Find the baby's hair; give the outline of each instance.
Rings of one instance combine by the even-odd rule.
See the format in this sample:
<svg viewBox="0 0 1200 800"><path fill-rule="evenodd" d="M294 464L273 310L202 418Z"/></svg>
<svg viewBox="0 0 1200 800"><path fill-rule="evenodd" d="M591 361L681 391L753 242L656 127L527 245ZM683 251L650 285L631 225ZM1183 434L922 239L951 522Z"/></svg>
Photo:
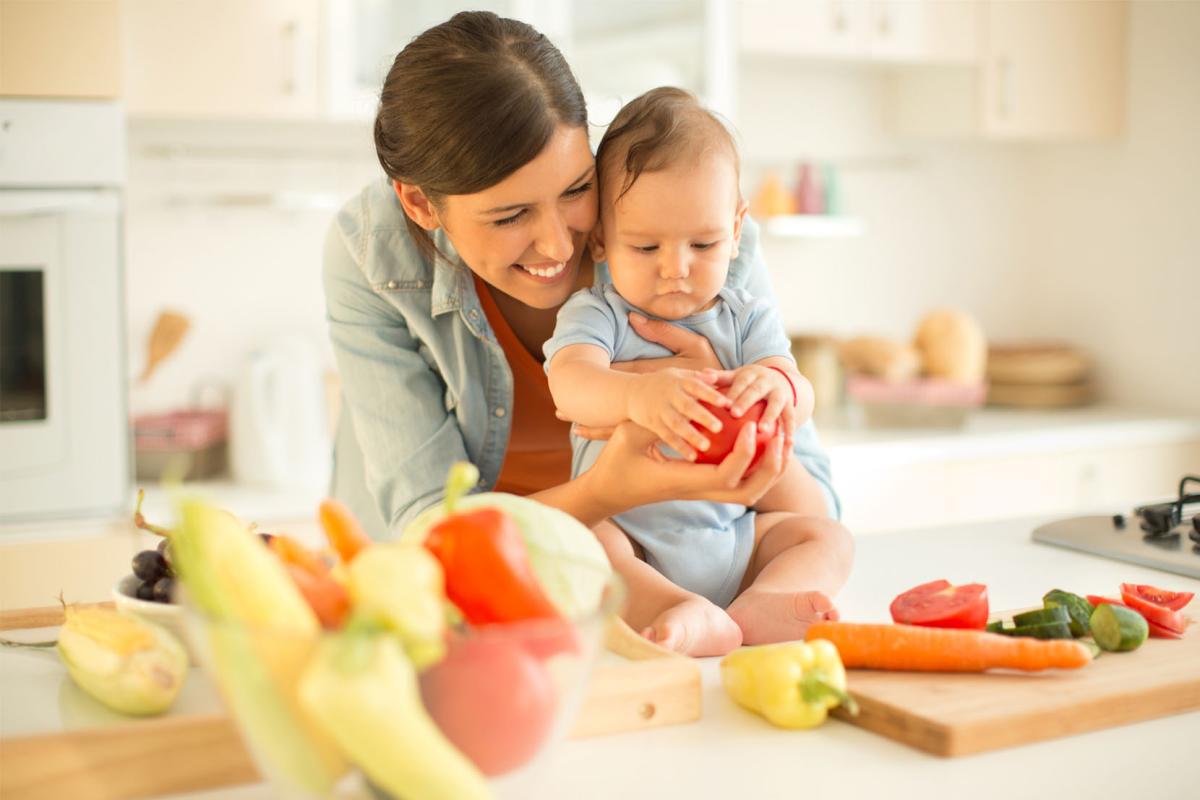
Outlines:
<svg viewBox="0 0 1200 800"><path fill-rule="evenodd" d="M597 149L596 160L601 179L598 183L602 198L613 175L610 170L623 167L623 181L613 203L628 192L643 172L665 169L685 159L694 160L713 150L728 149L736 174L740 173L740 160L734 137L724 122L713 112L703 106L693 94L677 87L659 87L643 94L626 104L611 122Z"/></svg>

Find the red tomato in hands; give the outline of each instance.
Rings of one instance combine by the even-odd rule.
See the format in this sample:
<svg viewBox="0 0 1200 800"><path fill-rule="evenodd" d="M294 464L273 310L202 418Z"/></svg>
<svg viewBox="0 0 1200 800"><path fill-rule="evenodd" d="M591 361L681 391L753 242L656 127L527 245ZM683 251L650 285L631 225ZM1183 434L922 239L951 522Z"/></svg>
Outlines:
<svg viewBox="0 0 1200 800"><path fill-rule="evenodd" d="M939 580L917 586L897 596L890 605L890 613L895 623L945 628L982 629L986 627L988 615L988 602L986 586L981 584L951 585L947 580Z"/></svg>
<svg viewBox="0 0 1200 800"><path fill-rule="evenodd" d="M1188 623L1181 613L1169 606L1161 605L1153 598L1158 597L1172 603L1178 603L1181 609L1191 598L1190 594L1179 595L1152 587L1130 584L1121 584L1121 595L1125 604L1140 613L1147 621L1174 632L1182 634Z"/></svg>
<svg viewBox="0 0 1200 800"><path fill-rule="evenodd" d="M553 725L557 703L555 687L544 665L520 644L498 636L472 635L451 641L446 657L420 676L422 696L427 710L448 740L485 774L491 776L503 774L523 765L533 757L544 743Z"/></svg>
<svg viewBox="0 0 1200 800"><path fill-rule="evenodd" d="M766 409L766 400L760 400L749 408L741 417L733 417L728 408L717 408L701 400L701 404L719 420L722 426L720 432L715 432L692 421L692 425L710 440L710 448L705 451L698 451L696 463L705 464L720 464L733 449L739 433L748 422L758 422ZM756 431L754 456L747 471L753 469L760 460L775 432L773 428L764 430L760 425Z"/></svg>

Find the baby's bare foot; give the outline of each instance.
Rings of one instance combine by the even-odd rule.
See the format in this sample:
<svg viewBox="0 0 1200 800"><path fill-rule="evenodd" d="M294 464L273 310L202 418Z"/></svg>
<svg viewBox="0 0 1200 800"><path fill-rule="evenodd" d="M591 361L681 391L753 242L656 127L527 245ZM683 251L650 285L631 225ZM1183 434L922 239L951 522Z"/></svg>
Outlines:
<svg viewBox="0 0 1200 800"><path fill-rule="evenodd" d="M750 587L729 606L729 615L737 624L743 633L743 644L754 645L785 641L802 640L809 626L814 622L838 620L839 615L831 600L820 591L786 592L757 589Z"/></svg>
<svg viewBox="0 0 1200 800"><path fill-rule="evenodd" d="M736 649L742 642L742 631L726 612L704 598L697 596L684 601L662 612L651 625L642 631L642 635L663 647L694 657L722 656Z"/></svg>

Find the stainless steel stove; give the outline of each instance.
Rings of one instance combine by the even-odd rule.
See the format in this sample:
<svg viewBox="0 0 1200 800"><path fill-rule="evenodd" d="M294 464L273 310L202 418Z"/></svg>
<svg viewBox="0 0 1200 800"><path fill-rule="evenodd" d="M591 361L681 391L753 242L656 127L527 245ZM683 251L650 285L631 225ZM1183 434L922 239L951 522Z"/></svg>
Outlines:
<svg viewBox="0 0 1200 800"><path fill-rule="evenodd" d="M1032 535L1034 541L1096 555L1200 579L1200 493L1188 493L1189 484L1200 490L1200 476L1186 476L1180 482L1177 500L1137 507L1129 518L1122 514L1108 516L1083 516L1056 521L1037 528Z"/></svg>

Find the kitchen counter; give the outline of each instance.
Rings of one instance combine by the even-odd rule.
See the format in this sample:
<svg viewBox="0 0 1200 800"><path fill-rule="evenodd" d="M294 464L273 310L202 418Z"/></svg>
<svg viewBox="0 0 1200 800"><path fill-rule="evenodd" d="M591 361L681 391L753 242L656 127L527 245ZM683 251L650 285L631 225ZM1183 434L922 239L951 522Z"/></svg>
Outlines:
<svg viewBox="0 0 1200 800"><path fill-rule="evenodd" d="M1191 797L1200 783L1200 761L1195 756L1195 736L1200 727L1200 711L993 752L951 759L938 758L834 719L812 731L782 731L734 706L720 687L717 658L701 660L704 682L704 716L694 724L562 743L535 778L524 783L498 783L498 795L509 800L544 798L604 798L737 797L770 798L823 797L853 798L963 796L978 800L1024 797ZM1122 581L1143 582L1200 593L1199 581L1032 543L1029 531L1043 520L1028 519L907 532L860 539L855 569L838 602L845 619L886 622L890 598L917 583L943 577L953 582L986 582L993 610L1029 606L1052 586L1088 593L1112 593ZM265 800L274 796L267 786L257 785L175 796L192 800Z"/></svg>

